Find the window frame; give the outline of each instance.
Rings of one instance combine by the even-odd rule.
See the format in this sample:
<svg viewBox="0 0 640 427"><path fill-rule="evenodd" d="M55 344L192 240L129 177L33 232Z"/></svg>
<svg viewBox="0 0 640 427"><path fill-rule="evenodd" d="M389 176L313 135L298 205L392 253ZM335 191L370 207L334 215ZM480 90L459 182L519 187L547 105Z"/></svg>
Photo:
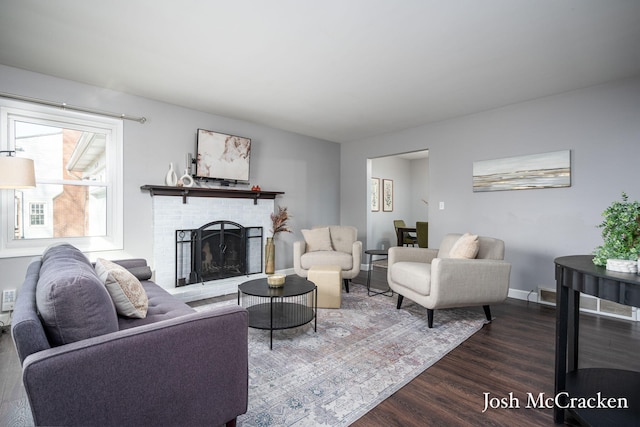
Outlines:
<svg viewBox="0 0 640 427"><path fill-rule="evenodd" d="M106 222L106 235L102 236L20 239L14 239L15 195L18 190L0 190L0 258L41 255L49 245L66 242L71 244L84 252L92 252L116 250L122 250L124 241L123 204L123 120L102 116L7 100L0 100L0 150L14 150L13 130L10 124L18 118L24 121L49 122L51 126L66 127L76 129L99 130L107 135L105 150L106 160L106 183L105 187L107 195ZM88 185L88 183L74 182L73 185ZM38 176L36 171L36 185L38 185Z"/></svg>
<svg viewBox="0 0 640 427"><path fill-rule="evenodd" d="M29 201L29 227L45 227L47 224L46 219L47 201ZM33 220L35 216L42 219L40 223L34 224ZM37 207L42 211L34 215L33 207Z"/></svg>

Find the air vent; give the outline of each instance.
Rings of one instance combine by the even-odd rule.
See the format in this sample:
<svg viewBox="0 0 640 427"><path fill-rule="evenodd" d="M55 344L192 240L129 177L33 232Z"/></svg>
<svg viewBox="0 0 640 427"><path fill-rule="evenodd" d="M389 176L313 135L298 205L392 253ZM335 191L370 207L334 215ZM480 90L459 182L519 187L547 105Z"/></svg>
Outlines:
<svg viewBox="0 0 640 427"><path fill-rule="evenodd" d="M601 299L585 294L581 294L580 301L580 310L586 312L600 314L612 317L620 318L637 321L638 320L638 309L630 306L623 305L610 301ZM538 287L538 301L540 304L556 306L556 290L551 288Z"/></svg>

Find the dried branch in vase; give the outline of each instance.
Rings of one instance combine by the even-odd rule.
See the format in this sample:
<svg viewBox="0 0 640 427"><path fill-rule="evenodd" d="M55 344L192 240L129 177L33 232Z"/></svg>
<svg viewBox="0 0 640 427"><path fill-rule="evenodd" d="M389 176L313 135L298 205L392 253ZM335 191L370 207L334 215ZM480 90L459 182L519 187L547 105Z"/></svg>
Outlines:
<svg viewBox="0 0 640 427"><path fill-rule="evenodd" d="M271 232L274 238L276 234L280 232L291 232L288 226L287 222L290 217L286 207L278 207L278 212L270 215L272 223L272 227Z"/></svg>

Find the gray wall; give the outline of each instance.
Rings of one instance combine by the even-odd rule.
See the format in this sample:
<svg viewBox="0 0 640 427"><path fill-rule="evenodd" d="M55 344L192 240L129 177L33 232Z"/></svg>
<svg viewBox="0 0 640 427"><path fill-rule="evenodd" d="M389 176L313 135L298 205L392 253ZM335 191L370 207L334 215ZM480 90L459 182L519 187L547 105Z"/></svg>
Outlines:
<svg viewBox="0 0 640 427"><path fill-rule="evenodd" d="M506 259L512 263L511 288L528 291L540 285L555 286L553 259L562 255L591 253L601 242L599 224L603 210L625 190L633 201L640 199L640 77L535 100L464 117L423 126L341 145L341 223L357 226L365 249L376 242L368 242L365 235L368 204L366 175L367 159L402 152L429 149L429 245L436 248L445 233L467 231L504 239L506 243ZM568 188L472 193L472 161L555 151L570 148L572 159L572 186ZM438 210L439 201L445 202L445 210Z"/></svg>
<svg viewBox="0 0 640 427"><path fill-rule="evenodd" d="M428 201L429 195L428 191L429 187L429 159L427 158L412 160L410 161L411 181L411 194L412 196L410 201L411 207L411 216L410 216L412 223L419 221L428 221L428 205L423 201Z"/></svg>
<svg viewBox="0 0 640 427"><path fill-rule="evenodd" d="M199 127L233 133L253 138L252 182L266 189L286 192L276 203L290 208L295 234L282 236L277 255L277 269L292 267L291 242L301 237L299 230L317 224L339 223L357 226L364 247L370 247L366 239L368 203L367 159L429 148L429 200L430 246L435 248L445 233L469 231L505 239L507 247L506 258L513 263L511 287L527 291L540 285L553 286L553 259L560 255L590 253L601 241L599 225L601 212L625 190L632 199L640 199L638 164L640 159L640 77L585 89L341 145L246 122L221 117L125 94L0 65L0 91L118 112L149 117L146 125L125 121L124 135L125 177L125 255L152 258L151 198L138 188L145 184L161 184L170 161L182 166L185 152L194 150L195 130ZM473 193L471 187L472 161L562 150L572 150L572 184L571 188L481 193ZM22 281L29 258L0 259L0 269L3 273L0 289L17 288ZM445 201L445 210L437 210L438 201Z"/></svg>
<svg viewBox="0 0 640 427"><path fill-rule="evenodd" d="M339 221L340 148L338 144L246 122L204 113L119 92L95 87L0 65L0 91L102 110L148 117L146 124L128 121L124 122L124 230L124 253L106 255L144 257L152 261L152 200L148 193L140 191L140 186L147 184L163 185L170 161L184 169L185 153L195 151L195 136L197 127L240 135L252 138L251 183L260 185L263 190L284 191L284 195L276 198L276 205L288 207L293 216L291 224L296 233L279 235L277 244L276 269L292 268L292 241L303 238L299 230L317 224L333 224ZM22 282L30 257L22 258L0 258L0 270L3 274L0 290L17 288Z"/></svg>

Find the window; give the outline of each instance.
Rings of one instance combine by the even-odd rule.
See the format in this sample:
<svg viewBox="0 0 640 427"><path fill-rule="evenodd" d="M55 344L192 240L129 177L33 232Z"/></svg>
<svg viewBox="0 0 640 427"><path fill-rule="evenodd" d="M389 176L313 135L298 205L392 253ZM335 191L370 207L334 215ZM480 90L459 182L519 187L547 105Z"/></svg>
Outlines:
<svg viewBox="0 0 640 427"><path fill-rule="evenodd" d="M41 226L45 225L45 203L35 203L31 202L30 205L30 226ZM18 229L15 231L17 232L20 230Z"/></svg>
<svg viewBox="0 0 640 427"><path fill-rule="evenodd" d="M84 251L122 249L122 121L44 107L19 104L20 108L5 105L0 108L0 147L4 150L15 150L17 156L34 159L36 174L36 188L24 190L2 190L2 233L0 257L41 254L48 245L58 242L69 242Z"/></svg>

